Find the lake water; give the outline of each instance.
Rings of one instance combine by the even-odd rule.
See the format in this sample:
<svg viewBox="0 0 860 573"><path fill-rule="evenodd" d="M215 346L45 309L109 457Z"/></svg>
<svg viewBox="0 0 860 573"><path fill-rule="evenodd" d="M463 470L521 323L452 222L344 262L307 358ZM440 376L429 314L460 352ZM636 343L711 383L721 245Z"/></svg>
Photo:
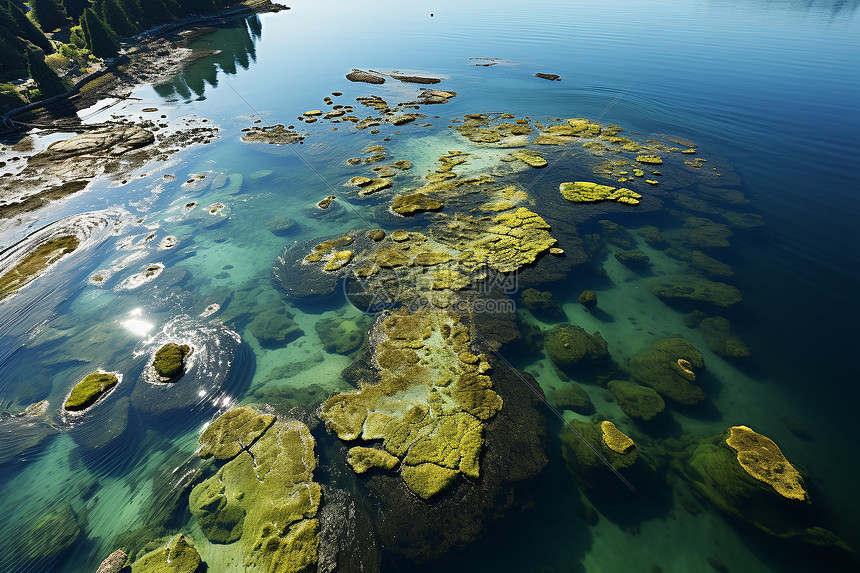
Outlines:
<svg viewBox="0 0 860 573"><path fill-rule="evenodd" d="M546 219L565 256L522 271L520 285L552 291L567 318L548 318L527 310L516 293L520 330L569 323L603 334L616 370L560 373L544 348L503 347L499 356L536 378L547 396L546 468L517 485L498 512L484 512L474 542L418 564L386 537L379 542L382 570L609 571L765 571L856 570L858 562L841 549L823 549L761 532L752 511L732 515L697 496L672 461L677 445L724 433L729 426L745 425L772 439L803 475L812 506L804 527L824 526L856 550L860 545L856 410L860 327L857 181L852 172L860 152L860 3L853 1L588 2L295 3L290 10L240 21L194 39L194 48L215 50L165 85L139 87L134 98L86 115L89 122L120 115L206 118L220 128L220 138L143 167L124 186L105 178L0 233L2 248L43 237L53 224L79 227L83 246L0 306L0 404L11 414L47 398L50 412L38 425L0 419L0 534L11 548L0 555L1 571L92 571L117 547L136 547L179 531L190 535L211 572L243 570L222 546L208 542L188 510L188 492L174 486L196 467L197 436L206 423L235 404L266 402L310 414L330 395L352 389L340 372L362 355L329 349L315 325L332 316L366 332L372 322L358 298L346 299L339 287L324 301L284 296L295 277L272 281L278 256L305 256L295 245L374 227L428 231L433 215L398 218L386 211L393 195L439 167L438 158L456 149L471 154L459 175L489 174L528 192L521 204ZM558 118L585 118L619 127L644 149L659 149L666 164L621 167L598 175L601 161L636 156L604 150L597 156L577 143L529 146L549 160L546 169L504 169L510 149L474 144L453 129L475 114L506 113L533 126L531 138ZM705 401L689 407L670 402L657 423L637 423L623 412L604 382L626 376L627 361L657 339L682 336L703 354ZM643 468L617 476L605 469L589 481L569 470L570 421L591 418L559 407L552 397L573 382L587 392L597 412L635 439ZM297 120L307 110L329 111L325 96L365 117L374 112L354 100L374 94L393 104L414 101L422 87L457 92L447 103L422 106L416 122L359 129L347 122ZM710 279L737 286L744 299L730 308L657 298L648 287L662 277L694 273L693 250L731 266L731 274L710 266ZM154 350L167 341L188 341L195 349L184 395L167 397L145 377ZM644 196L640 206L570 203L559 197L559 182L587 180L610 184L635 167L647 172L625 184ZM123 373L118 389L84 416L61 415L60 406L75 382L97 368ZM751 351L748 358L726 358L710 348L701 330L684 323L693 309L727 318ZM317 424L319 477L365 495L363 479L331 470L344 465L339 440ZM409 160L413 167L394 176L392 188L362 199L346 181L395 160ZM244 129L281 123L308 134L301 144L278 146L240 142ZM442 78L438 85L349 83L343 76L353 68ZM623 242L649 255L650 267L624 266L614 254ZM347 159L369 157L372 145L385 146L386 162L351 166ZM576 301L582 290L595 290L599 305L592 313ZM644 226L657 226L671 246L644 239ZM165 269L140 285L132 278L157 263ZM600 219L619 223L631 232L620 241ZM295 219L295 229L272 231L272 219ZM590 260L569 265L583 240ZM179 239L175 249L157 249L167 234ZM280 332L286 312L300 331ZM338 198L325 212L315 205L329 194ZM538 72L560 75L561 82L536 78ZM400 538L422 534L405 526Z"/></svg>

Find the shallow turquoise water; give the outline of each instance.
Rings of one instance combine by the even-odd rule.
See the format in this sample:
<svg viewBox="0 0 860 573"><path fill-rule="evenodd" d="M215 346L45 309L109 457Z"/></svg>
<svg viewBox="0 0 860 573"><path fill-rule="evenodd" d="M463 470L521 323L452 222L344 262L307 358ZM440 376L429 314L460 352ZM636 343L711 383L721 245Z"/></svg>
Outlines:
<svg viewBox="0 0 860 573"><path fill-rule="evenodd" d="M393 230L395 222L375 210L389 198L342 201L321 217L313 206L359 172L345 164L370 144L384 143L394 159L409 159L421 175L449 148L472 149L445 126L465 113L508 112L520 117L585 117L619 125L636 141L667 136L692 140L701 154L728 176L733 173L765 228L734 232L731 248L713 255L732 266L745 301L725 314L753 351L747 362L729 361L707 350L698 331L684 327L682 311L644 293L643 281L611 256L600 262L608 278L597 281L591 267L575 267L565 279L548 286L563 305L569 321L602 333L618 363L657 337L683 335L706 355L708 402L703 408L677 408L662 435L713 435L743 423L774 439L804 474L814 503L831 529L855 549L858 545L855 447L858 329L856 225L859 217L852 167L860 150L860 21L856 2L544 3L538 7L496 2L415 6L384 2L360 5L301 5L199 38L195 46L222 51L198 62L168 86L140 87L134 100L93 116L93 120L154 106L174 120L184 115L204 116L222 128L220 139L141 170L147 174L122 187L103 180L0 236L3 246L13 245L37 228L80 213L109 210L87 218L88 245L53 268L50 273L0 305L0 402L12 412L43 398L59 405L74 382L97 367L124 372L118 391L89 418L4 434L3 450L17 452L2 464L3 536L17 543L33 520L69 503L85 535L65 553L51 555L52 536L35 540L43 558L26 559L20 552L0 556L0 571L91 571L115 548L117 535L152 523L147 539L191 527L186 502L169 487L193 457L198 430L218 412L236 403L257 401L316 383L320 387L292 398L309 407L350 386L338 375L354 358L325 351L313 324L325 316L361 314L342 299L315 306L287 304L303 334L289 343L262 346L249 325L256 315L284 303L269 279L273 262L285 246L376 224ZM853 566L835 554L809 552L758 534L706 506L700 514L686 510L678 488L633 482L634 495L608 473L601 487L579 488L565 469L556 437L563 429L550 413L549 467L522 488L506 520L488 521L483 538L440 563L454 570L708 571L710 557L732 571L805 571L824 560L833 571ZM392 102L413 98L418 87L389 80L383 87L349 83L342 77L352 68L422 73L443 78L440 88L459 92L449 103L423 108L433 126L405 125L389 144L376 135L322 122L304 127L293 118L310 109L325 109L321 97L340 90L339 103L374 93ZM177 411L141 390L144 365L160 343L191 335L200 347L192 374L197 387ZM301 146L260 149L237 138L259 116L265 125L294 123L311 134ZM536 377L546 392L563 386L544 352L509 359ZM522 173L520 182L540 198L555 196L558 182L580 167L558 163L546 177ZM597 410L630 432L636 430L604 388L581 379ZM643 225L672 226L665 211L608 216L632 229ZM156 262L166 269L149 284L126 290L123 281ZM288 238L271 234L265 224L276 216L293 217L302 227ZM672 273L680 263L636 239L653 260L653 273ZM585 311L575 299L585 287L597 290L603 315ZM384 553L384 570L414 570L410 561ZM790 431L780 417L788 416L813 434L807 441ZM177 248L158 252L154 244L167 234L178 237ZM547 218L564 218L538 200L531 208ZM17 444L33 434L47 438L22 452ZM592 219L578 227L580 236L601 231ZM183 185L184 180L206 172L208 185ZM536 79L535 71L560 74L562 83ZM492 67L478 67L472 57L501 59ZM86 282L96 272L108 276L103 287ZM201 208L218 202L227 207L213 216ZM209 571L223 570L213 549ZM523 311L525 322L553 326ZM202 317L213 302L223 309ZM600 518L582 518L590 506Z"/></svg>

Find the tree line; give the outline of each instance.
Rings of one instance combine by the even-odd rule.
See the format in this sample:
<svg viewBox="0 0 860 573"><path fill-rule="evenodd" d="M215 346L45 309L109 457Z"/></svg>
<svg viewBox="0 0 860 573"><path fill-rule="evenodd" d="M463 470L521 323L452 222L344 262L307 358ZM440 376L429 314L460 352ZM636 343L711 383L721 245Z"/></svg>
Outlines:
<svg viewBox="0 0 860 573"><path fill-rule="evenodd" d="M85 48L98 58L109 58L117 55L120 46L119 40L173 20L194 15L214 13L236 3L236 0L28 0L0 0L0 82L6 82L25 77L32 77L36 82L43 97L65 92L67 86L45 62L45 58L59 49L64 44L50 40L47 34L62 36L68 31L68 43L80 49ZM4 90L0 88L0 101L5 96Z"/></svg>

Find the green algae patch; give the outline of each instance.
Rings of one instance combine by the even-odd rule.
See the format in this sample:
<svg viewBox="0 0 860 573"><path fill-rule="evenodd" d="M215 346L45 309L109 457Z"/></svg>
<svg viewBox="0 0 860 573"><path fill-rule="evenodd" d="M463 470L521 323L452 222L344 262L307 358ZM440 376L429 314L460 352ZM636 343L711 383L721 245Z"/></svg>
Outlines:
<svg viewBox="0 0 860 573"><path fill-rule="evenodd" d="M229 410L206 427L199 438L201 446L198 455L202 458L231 459L238 455L243 449L252 445L275 421L275 416L259 413L249 407L240 407Z"/></svg>
<svg viewBox="0 0 860 573"><path fill-rule="evenodd" d="M687 341L680 338L667 338L654 343L648 348L631 357L628 366L630 375L643 385L653 388L661 396L686 405L693 405L705 399L704 390L693 383L696 379L695 370L704 368L704 360L700 352Z"/></svg>
<svg viewBox="0 0 860 573"><path fill-rule="evenodd" d="M72 390L64 405L65 410L70 411L78 411L86 409L96 403L100 398L108 393L118 384L120 380L116 373L98 372L93 372L82 379Z"/></svg>
<svg viewBox="0 0 860 573"><path fill-rule="evenodd" d="M369 339L376 341L372 362L379 372L380 383L361 385L358 391L334 395L323 404L320 415L329 431L346 441L380 442L383 450L398 460L401 476L409 490L426 500L451 486L460 474L476 478L480 475L480 456L484 442L484 424L502 408L502 399L493 389L489 374L490 366L485 356L471 354L469 331L456 314L423 308L411 314L402 309L380 316ZM359 468L366 464L368 455L386 459L385 465L396 466L390 458L358 449L354 454Z"/></svg>
<svg viewBox="0 0 860 573"><path fill-rule="evenodd" d="M778 494L787 499L798 501L807 501L809 496L800 473L794 467L785 457L779 448L771 439L756 432L746 426L733 426L729 429L730 435L726 440L726 444L737 451L737 461L749 475L758 480L771 486Z"/></svg>
<svg viewBox="0 0 860 573"><path fill-rule="evenodd" d="M463 253L459 262L467 269L473 269L485 264L500 272L511 272L534 262L543 253L556 244L556 240L549 234L550 226L543 218L526 208L520 207L516 211L503 213L493 219L493 223L477 240L455 243L455 247Z"/></svg>
<svg viewBox="0 0 860 573"><path fill-rule="evenodd" d="M566 182L560 184L559 188L562 195L566 199L575 203L593 203L607 201L612 201L632 205L638 205L642 196L634 191L624 188L615 188L610 186L597 184L592 182Z"/></svg>
<svg viewBox="0 0 860 573"><path fill-rule="evenodd" d="M51 239L38 246L35 250L27 255L0 277L0 300L10 295L36 278L46 269L62 257L74 251L80 245L77 236L69 235Z"/></svg>
<svg viewBox="0 0 860 573"><path fill-rule="evenodd" d="M412 194L396 196L392 204L391 209L394 213L405 216L413 215L418 213L430 211L436 211L442 208L443 204L423 193L418 192Z"/></svg>
<svg viewBox="0 0 860 573"><path fill-rule="evenodd" d="M636 157L636 161L644 164L655 165L659 165L663 164L663 160L659 156L653 155L640 155Z"/></svg>
<svg viewBox="0 0 860 573"><path fill-rule="evenodd" d="M527 150L518 150L513 153L513 157L534 168L542 168L547 166L548 162L539 154L535 152Z"/></svg>
<svg viewBox="0 0 860 573"><path fill-rule="evenodd" d="M299 421L279 419L269 426L255 442L221 466L215 474L196 485L189 496L189 506L203 533L213 543L236 543L243 553L245 570L297 573L317 564L319 544L317 513L321 502L321 488L312 478L316 466L315 441L307 427Z"/></svg>
<svg viewBox="0 0 860 573"><path fill-rule="evenodd" d="M362 474L373 468L378 468L388 470L393 470L400 463L400 459L379 448L357 447L349 448L347 461L357 474Z"/></svg>
<svg viewBox="0 0 860 573"><path fill-rule="evenodd" d="M161 347L156 353L153 360L152 365L158 375L163 379L171 380L177 377L183 373L185 365L185 360L192 350L189 345L180 345L173 343L168 343Z"/></svg>
<svg viewBox="0 0 860 573"><path fill-rule="evenodd" d="M133 563L131 569L132 573L195 573L200 565L201 561L199 554L188 537L182 534L178 534L170 540L167 546L148 553Z"/></svg>
<svg viewBox="0 0 860 573"><path fill-rule="evenodd" d="M327 262L323 269L326 271L333 271L338 270L350 262L353 256L353 251L350 250L336 251Z"/></svg>

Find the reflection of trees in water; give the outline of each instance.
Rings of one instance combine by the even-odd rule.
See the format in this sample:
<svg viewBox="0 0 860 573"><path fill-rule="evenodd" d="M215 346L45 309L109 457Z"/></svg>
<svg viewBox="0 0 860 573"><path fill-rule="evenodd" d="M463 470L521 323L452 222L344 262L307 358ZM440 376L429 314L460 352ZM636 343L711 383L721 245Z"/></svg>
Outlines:
<svg viewBox="0 0 860 573"><path fill-rule="evenodd" d="M202 58L192 63L182 72L167 82L154 86L154 90L164 99L180 98L186 100L203 98L206 84L217 88L219 70L229 75L236 75L238 68L248 69L252 61L256 62L256 41L261 38L262 26L259 16L254 15L229 26L224 27L199 41L209 44L210 48L219 52ZM202 48L199 44L196 48Z"/></svg>

